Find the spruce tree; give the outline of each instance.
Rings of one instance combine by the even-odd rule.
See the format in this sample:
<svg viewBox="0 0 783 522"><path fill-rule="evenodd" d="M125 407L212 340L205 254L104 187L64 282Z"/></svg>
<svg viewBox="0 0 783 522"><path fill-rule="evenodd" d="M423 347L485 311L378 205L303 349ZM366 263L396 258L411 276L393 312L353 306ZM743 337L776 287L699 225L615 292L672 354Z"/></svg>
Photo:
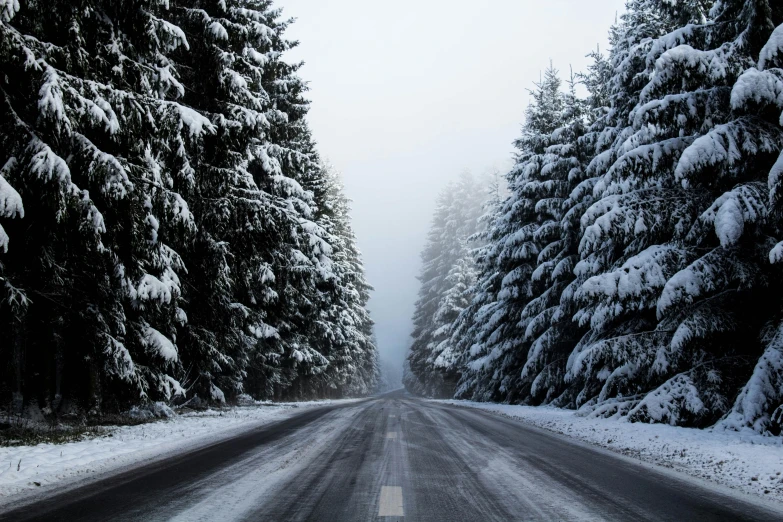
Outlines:
<svg viewBox="0 0 783 522"><path fill-rule="evenodd" d="M479 219L479 230L468 242L476 247L472 252L475 265L475 281L466 293L471 297L470 301L455 320L451 328L451 343L457 355L456 365L460 368L461 374L455 396L459 398L469 398L479 400L491 400L491 394L482 384L488 381L492 366L483 358L475 358L481 349L482 332L477 326L485 324L491 319L496 296L500 289L502 277L499 271L495 269L500 248L499 244L492 239L498 228L499 212L505 197L505 190L500 177L496 175L489 186L487 200L483 207L484 213Z"/></svg>
<svg viewBox="0 0 783 522"><path fill-rule="evenodd" d="M777 331L780 310L767 304L775 301L779 247L776 203L781 149L779 83L780 39L774 27L781 22L780 8L768 2L695 1L678 3L641 0L628 3L629 11L613 29L610 62L595 54L596 62L582 79L590 92L586 107L567 93L564 126L540 137L545 145L521 157L516 171L525 173L510 180L512 194L502 208L534 210L507 220L502 209L494 221L496 230L511 225L528 233L496 234L486 252L494 253L489 266L483 266L476 289L481 305L459 316L454 332L468 332L467 323L484 328L465 342L471 349L458 395L480 399L543 402L585 409L595 415L628 415L631 419L703 426L716 421L728 408L736 389L751 376L722 427L777 432L780 421L780 352ZM528 266L523 288L509 304L509 269L503 267L503 249L525 237L538 258L509 268ZM494 296L481 293L499 268L505 279ZM528 359L519 378L514 375L521 352ZM507 312L515 301L524 307L521 315ZM546 119L533 113L525 125ZM586 117L570 117L587 108ZM524 338L515 332L527 326Z"/></svg>
<svg viewBox="0 0 783 522"><path fill-rule="evenodd" d="M483 202L475 180L468 174L463 174L459 180L448 185L440 194L425 248L422 253L423 268L419 277L421 286L414 314L413 342L407 360L407 365L403 380L406 387L411 392L427 396L448 397L453 394L461 372L455 365L458 358L451 343L451 326L463 308L467 306L472 279L473 263L466 241L476 232Z"/></svg>
<svg viewBox="0 0 783 522"><path fill-rule="evenodd" d="M193 143L199 140L197 133L188 134L189 110L177 102L183 93L170 53L188 44L183 31L166 21L166 6L155 2L120 3L96 1L47 4L29 3L6 5L0 25L0 62L4 71L2 112L3 174L24 201L25 219L7 228L9 238L19 246L3 262L6 295L2 301L15 304L3 311L4 320L13 324L11 345L16 347L17 380L26 374L29 389L47 390L46 408L59 407L64 387L69 387L85 407L97 413L101 409L104 386L126 398L152 397L169 398L183 392L174 376L181 366L176 336L182 321L180 276L185 272L182 260L173 247L193 230L191 214L179 191L190 182L186 174L166 167L189 153L172 146L172 141L185 136Z"/></svg>
<svg viewBox="0 0 783 522"><path fill-rule="evenodd" d="M603 414L628 413L632 419L703 425L713 422L724 412L738 376L745 374L756 349L746 343L766 313L754 307L769 289L757 249L764 244L748 230L747 245L740 244L735 216L742 213L737 197L752 215L760 215L754 203L759 194L747 175L770 162L769 155L781 144L766 128L734 120L728 103L733 84L744 69L752 65L761 48L758 33L769 34L772 28L769 5L719 2L712 9L713 20L662 36L651 45L647 60L654 73L639 95L639 101L629 116L631 124L615 161L594 188L600 199L583 217L584 234L580 248L587 273L605 272L588 279L576 295L583 305L576 318L592 328L571 356L567 378L582 382L581 402L603 402L617 396L626 398L599 411Z"/></svg>
<svg viewBox="0 0 783 522"><path fill-rule="evenodd" d="M522 311L521 317L526 327L525 337L530 346L521 376L526 388L530 386L530 400L537 402L551 402L561 394L565 363L564 347L573 345L581 331L573 325L571 319L573 313L568 298L573 290L574 268L578 260L578 245L579 239L578 216L589 203L579 185L585 179L584 171L587 160L590 156L589 140L583 140L588 124L588 105L576 95L577 79L572 73L567 90L563 95L563 108L562 126L554 130L548 139L549 144L541 161L541 176L544 182L534 186L537 202L535 210L539 227L535 234L540 250L532 276L533 297ZM592 74L603 74L601 55L597 55ZM597 87L602 80L588 75L588 85ZM563 404L568 398L560 397L558 403ZM600 95L593 90L592 95L600 100Z"/></svg>
<svg viewBox="0 0 783 522"><path fill-rule="evenodd" d="M509 194L499 209L499 214L488 234L488 240L498 245L494 266L484 268L487 272L478 277L480 281L493 278L492 272L500 273L501 282L496 294L482 312L476 315L476 341L472 347L469 365L471 372L462 378L473 381L460 387L473 389L473 394L494 400L515 401L526 395L530 387L523 384L520 377L529 346L526 340L527 319L520 320L523 311L545 283L537 278L543 275L543 271L535 272L542 245L558 234L558 227L553 220L545 220L536 213L553 200L539 204L540 196L553 185L542 169L551 134L562 125L565 114L565 101L557 71L550 66L532 92L532 100L527 110L522 135L515 143L517 149L516 164L506 176Z"/></svg>
<svg viewBox="0 0 783 522"><path fill-rule="evenodd" d="M328 193L328 179L304 119L309 107L297 64L288 63L283 56L294 44L283 37L288 24L268 1L243 0L182 2L83 0L76 2L5 2L0 7L1 118L0 201L0 325L11 341L0 346L0 357L11 362L2 379L17 408L39 404L45 412L114 410L150 400L227 402L246 390L261 398L313 396L324 387L321 378L337 350L330 325L324 330L310 320L328 310L334 318L354 317L361 348L353 348L358 362L341 368L340 380L352 383L339 393L364 393L375 385L377 361L366 304L369 288L359 275L350 292L334 271L335 246L347 251L344 270L362 273L346 214L333 234L320 221L335 195Z"/></svg>
<svg viewBox="0 0 783 522"><path fill-rule="evenodd" d="M375 342L373 336L373 322L366 308L372 288L366 281L360 253L356 244L356 239L350 223L350 200L346 197L339 174L330 167L323 167L326 174L326 189L324 193L324 210L320 219L324 229L330 235L334 276L322 290L322 296L326 301L322 307L321 316L316 322L325 355L330 363L323 375L322 394L338 397L352 395L363 395L374 391L378 384L378 373Z"/></svg>

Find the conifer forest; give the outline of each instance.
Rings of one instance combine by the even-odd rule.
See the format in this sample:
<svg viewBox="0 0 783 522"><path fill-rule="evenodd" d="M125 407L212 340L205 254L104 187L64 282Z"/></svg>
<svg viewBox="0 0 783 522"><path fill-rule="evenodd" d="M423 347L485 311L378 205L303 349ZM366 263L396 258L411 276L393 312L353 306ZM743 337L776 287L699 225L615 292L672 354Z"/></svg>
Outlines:
<svg viewBox="0 0 783 522"><path fill-rule="evenodd" d="M0 0L0 346L2 407L17 412L33 406L46 414L117 412L144 401L201 404L235 402L243 393L257 399L294 399L364 395L374 390L379 376L373 326L366 307L371 288L366 281L340 176L320 159L305 118L309 108L306 83L296 74L300 65L285 58L294 43L284 35L290 22L268 0L78 0L74 1Z"/></svg>
<svg viewBox="0 0 783 522"><path fill-rule="evenodd" d="M351 204L338 171L320 156L308 123L308 83L298 74L302 64L286 57L298 43L285 36L292 21L269 0L82 0L76 1L0 0L0 402L4 411L40 410L44 415L119 413L138 403L233 404L245 397L268 401L355 397L396 386L383 375L368 305L371 292L351 219ZM773 0L629 0L609 30L609 48L584 49L592 62L581 72L553 62L531 87L511 170L495 176L460 175L440 192L421 258L420 287L403 381L407 390L420 396L567 408L584 416L778 435L783 427L783 130L783 6Z"/></svg>
<svg viewBox="0 0 783 522"><path fill-rule="evenodd" d="M610 49L590 52L591 64L585 71L565 74L552 65L531 88L532 98L517 141L514 166L499 183L482 183L483 191L471 189L466 179L447 187L441 195L424 251L411 351L406 362L405 386L421 395L577 409L579 415L724 430L749 430L768 435L779 435L783 426L783 99L783 3L771 0L630 0L610 30Z"/></svg>
<svg viewBox="0 0 783 522"><path fill-rule="evenodd" d="M0 521L399 521L783 521L783 0L62 0L0 0Z"/></svg>

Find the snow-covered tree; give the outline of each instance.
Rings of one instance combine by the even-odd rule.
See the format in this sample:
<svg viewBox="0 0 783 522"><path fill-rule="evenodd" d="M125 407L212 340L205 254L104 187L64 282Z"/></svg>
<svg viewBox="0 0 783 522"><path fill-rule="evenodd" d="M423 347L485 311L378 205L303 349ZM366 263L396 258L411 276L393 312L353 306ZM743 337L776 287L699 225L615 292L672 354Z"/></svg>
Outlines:
<svg viewBox="0 0 783 522"><path fill-rule="evenodd" d="M601 99L600 89L605 87L600 77L606 74L602 55L595 54L595 62L586 78L591 95L596 98L591 107L576 95L577 79L573 73L568 83L568 90L563 93L564 106L561 126L553 131L549 138L549 145L540 161L542 166L540 172L543 183L534 185L537 202L535 210L539 226L535 234L540 252L531 279L532 298L521 312L522 323L526 326L525 336L529 349L521 375L522 382L530 389L530 400L551 402L561 394L565 363L564 348L573 344L581 332L571 321L573 313L569 298L575 287L574 268L578 260L579 229L578 218L591 201L583 189L586 163L590 156L592 143L585 135L588 129L588 111L592 108L598 117L603 116L600 106L595 106ZM559 397L561 403L568 399Z"/></svg>
<svg viewBox="0 0 783 522"><path fill-rule="evenodd" d="M130 397L170 397L183 392L174 376L181 367L176 335L182 322L180 277L184 272L183 261L173 247L189 235L195 224L180 191L192 181L187 172L171 167L185 161L201 137L191 129L200 119L178 101L184 93L170 54L189 45L183 31L165 20L169 13L164 3L150 1L131 4L97 1L49 5L27 2L6 6L0 24L0 61L3 71L2 110L3 177L14 186L24 204L25 218L8 230L9 244L18 243L4 261L4 302L9 304L16 345L25 353L25 373L32 376L56 375L55 382L30 378L29 389L47 389L49 400L60 402L63 373L67 370L76 389L81 389L85 404L95 412L101 408L102 386L115 383ZM52 328L38 328L36 324L53 324ZM186 147L171 147L179 139Z"/></svg>
<svg viewBox="0 0 783 522"><path fill-rule="evenodd" d="M764 194L757 181L757 170L768 172L775 152L781 149L780 133L738 113L738 103L730 103L733 86L744 70L754 65L763 43L774 27L770 5L765 2L716 2L707 20L699 19L703 11L694 9L692 23L653 40L647 51L648 79L612 151L613 162L594 186L595 204L582 216L583 235L577 272L589 277L575 295L581 306L575 319L591 328L570 357L566 379L581 384L577 405L586 404L601 414L629 413L631 419L702 425L712 423L724 413L738 380L758 351L750 341L770 311L756 309L771 289L765 267ZM599 407L609 399L611 407Z"/></svg>
<svg viewBox="0 0 783 522"><path fill-rule="evenodd" d="M358 276L356 300L333 298L346 290L334 278L335 246L349 251L354 273L362 267L344 215L339 232L329 232L319 220L335 195L327 192L327 177L304 119L310 105L304 98L306 85L283 55L294 44L283 37L288 24L267 0L112 1L82 0L75 2L5 2L0 7L0 166L0 327L11 341L0 345L0 356L11 362L3 380L21 407L35 395L46 398L40 406L55 414L65 403L96 412L146 400L200 400L223 402L246 390L263 397L313 395L335 349L331 338L309 320L328 308L335 318L353 314L362 333L361 363L342 369L341 379L357 383L350 393L363 393L374 387L378 364L365 305L369 286Z"/></svg>
<svg viewBox="0 0 783 522"><path fill-rule="evenodd" d="M542 101L536 96L524 124L541 137L527 143L509 180L511 193L494 218L475 290L477 298L455 323L453 331L464 336L463 346L471 346L458 395L483 400L551 402L597 415L628 415L630 419L702 426L715 422L726 412L746 378L750 378L722 427L777 433L780 429L781 383L777 335L780 316L778 263L781 257L778 197L781 164L781 91L781 7L772 2L633 0L611 34L612 47L608 61L596 52L594 65L580 78L590 93L583 103L572 92L557 96L562 108L544 115L534 112ZM546 129L551 114L558 114L560 125Z"/></svg>
<svg viewBox="0 0 783 522"><path fill-rule="evenodd" d="M423 267L420 277L421 287L414 315L413 341L408 358L409 368L404 377L404 385L412 392L430 396L447 397L452 395L461 373L458 364L460 357L451 341L451 326L459 314L468 304L471 298L469 293L474 281L474 263L467 242L476 232L483 202L483 192L474 178L466 172L458 180L448 185L440 195L426 245L422 255Z"/></svg>
<svg viewBox="0 0 783 522"><path fill-rule="evenodd" d="M768 300L762 311L762 317L766 322L758 336L763 350L749 378L727 416L718 425L723 428L737 430L749 429L764 433L780 434L783 429L783 350L781 346L781 306L777 296L780 289L775 283L781 279L779 268L782 257L783 224L781 210L781 176L783 172L783 147L779 145L783 130L783 23L783 11L779 7L766 13L777 26L759 52L756 67L750 67L739 78L732 89L731 103L737 119L730 124L737 128L763 128L771 139L771 151L764 151L759 155L767 160L756 161L749 167L759 169L745 172L745 182L719 198L709 209L716 212L713 220L716 234L721 244L734 245L749 242L741 238L750 234L757 247L752 251L761 271L765 271L764 255L766 246L776 243L767 256L774 270L758 281L759 286L772 285L762 296Z"/></svg>
<svg viewBox="0 0 783 522"><path fill-rule="evenodd" d="M462 375L455 393L457 397L476 398L482 400L492 400L491 393L482 385L490 378L487 374L493 371L491 364L487 364L484 358L476 358L482 345L484 331L476 326L485 324L490 320L496 297L502 282L502 277L499 271L495 269L500 248L493 235L497 233L500 208L506 196L503 181L497 172L489 185L487 201L483 205L484 214L479 218L478 231L468 240L474 247L472 254L475 264L475 282L467 292L472 296L469 303L460 313L451 326L451 343L458 356L457 364L461 369Z"/></svg>
<svg viewBox="0 0 783 522"><path fill-rule="evenodd" d="M476 335L470 350L469 371L463 375L461 396L468 393L477 398L514 401L528 393L520 378L529 346L526 339L527 319L522 319L522 313L544 284L537 281L545 269L536 272L537 261L542 253L542 247L559 234L559 222L549 215L549 211L559 212L558 196L565 197L564 187L548 178L549 172L543 168L552 133L563 125L567 113L558 72L550 66L531 93L532 100L527 110L521 138L514 143L518 150L515 165L507 175L508 195L498 209L498 214L487 234L487 240L495 244L496 251L491 254L494 263L484 265L478 279L479 288L485 289L495 287L495 296L485 296L482 289L477 293L486 303L474 316ZM500 287L491 282L500 276ZM549 192L555 197L547 198L543 195Z"/></svg>
<svg viewBox="0 0 783 522"><path fill-rule="evenodd" d="M361 256L350 221L350 201L345 194L339 174L332 167L324 167L326 185L319 220L329 237L332 248L333 276L321 286L321 294L326 302L321 308L321 316L315 323L317 330L315 337L323 341L319 344L330 364L323 375L319 391L324 395L344 396L349 395L362 395L375 391L378 385L377 350L373 334L373 322L367 309L371 287L366 281Z"/></svg>

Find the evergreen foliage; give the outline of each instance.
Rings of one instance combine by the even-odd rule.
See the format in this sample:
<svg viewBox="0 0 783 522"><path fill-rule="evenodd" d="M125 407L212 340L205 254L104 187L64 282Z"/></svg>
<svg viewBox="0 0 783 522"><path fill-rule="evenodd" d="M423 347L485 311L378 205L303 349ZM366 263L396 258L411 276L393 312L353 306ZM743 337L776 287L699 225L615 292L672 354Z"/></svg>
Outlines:
<svg viewBox="0 0 783 522"><path fill-rule="evenodd" d="M351 228L347 201L335 176L321 164L304 118L308 110L306 85L283 55L295 44L284 37L288 23L267 0L164 0L45 2L0 2L0 237L0 318L3 397L16 410L40 406L48 415L77 410L99 413L147 400L226 402L247 391L260 399L363 394L375 388L378 375L376 351L366 305L369 291Z"/></svg>
<svg viewBox="0 0 783 522"><path fill-rule="evenodd" d="M414 338L408 357L403 378L405 387L418 393L439 397L448 397L452 395L460 374L460 355L453 341L451 329L454 321L471 300L471 292L475 279L474 263L468 241L477 231L481 213L483 192L474 178L466 172L456 181L448 185L439 195L437 205L422 258L423 266L419 279L422 283L414 315Z"/></svg>
<svg viewBox="0 0 783 522"><path fill-rule="evenodd" d="M453 324L458 352L450 357L463 362L457 397L577 408L586 416L624 416L631 420L701 427L716 424L722 428L778 434L782 428L780 263L783 258L780 200L783 158L783 6L768 0L685 0L628 0L626 12L610 31L611 49L607 58L597 51L586 73L572 76L565 89L551 66L535 87L517 147L516 164L507 176L509 194L494 205L483 247L477 250L473 299ZM577 96L577 81L589 92L583 100Z"/></svg>

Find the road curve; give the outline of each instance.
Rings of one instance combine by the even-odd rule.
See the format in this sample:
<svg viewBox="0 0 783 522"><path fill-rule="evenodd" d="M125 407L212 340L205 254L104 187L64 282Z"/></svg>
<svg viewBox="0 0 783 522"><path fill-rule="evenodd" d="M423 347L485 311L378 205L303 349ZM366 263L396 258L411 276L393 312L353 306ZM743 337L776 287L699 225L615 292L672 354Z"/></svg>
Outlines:
<svg viewBox="0 0 783 522"><path fill-rule="evenodd" d="M783 509L704 486L697 481L634 462L515 421L479 411L425 401L398 392L361 402L311 409L283 421L183 455L137 469L0 514L0 520L62 520L73 521L136 520L361 521L376 520L465 521L520 520L783 520Z"/></svg>

